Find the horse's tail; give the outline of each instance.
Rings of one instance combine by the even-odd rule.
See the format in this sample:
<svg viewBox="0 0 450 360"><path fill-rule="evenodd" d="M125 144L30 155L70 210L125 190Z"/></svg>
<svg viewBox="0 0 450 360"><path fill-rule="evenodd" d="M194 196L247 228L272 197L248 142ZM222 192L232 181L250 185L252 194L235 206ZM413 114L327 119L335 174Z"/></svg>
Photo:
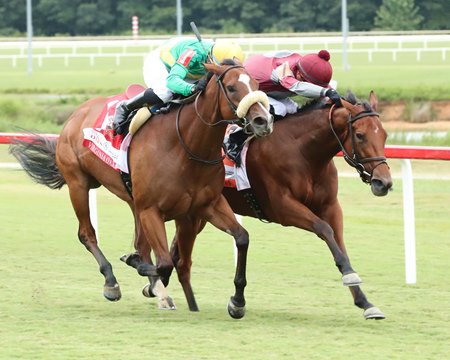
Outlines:
<svg viewBox="0 0 450 360"><path fill-rule="evenodd" d="M59 170L56 163L56 149L57 139L49 139L43 136L33 133L29 140L20 140L16 139L12 145L10 145L9 152L15 157L26 172L35 182L46 186L52 189L59 189L67 183Z"/></svg>

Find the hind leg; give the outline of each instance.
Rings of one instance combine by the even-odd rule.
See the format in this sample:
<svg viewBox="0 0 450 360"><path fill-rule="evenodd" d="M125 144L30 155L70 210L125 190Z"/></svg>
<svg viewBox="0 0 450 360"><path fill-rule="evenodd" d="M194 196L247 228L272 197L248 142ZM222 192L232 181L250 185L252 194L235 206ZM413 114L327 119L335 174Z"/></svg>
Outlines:
<svg viewBox="0 0 450 360"><path fill-rule="evenodd" d="M112 267L110 263L99 248L95 232L90 220L89 203L89 187L81 181L75 183L72 181L67 183L69 188L70 198L79 223L78 237L80 241L95 258L99 266L100 271L103 275L105 279L103 294L105 298L111 301L118 301L121 297L120 287L113 273Z"/></svg>
<svg viewBox="0 0 450 360"><path fill-rule="evenodd" d="M144 232L140 223L139 218L135 214L133 207L131 206L135 221L135 236L134 247L136 250L134 253L126 254L119 259L124 262L128 265L136 269L142 264L154 265L151 258L151 249L149 248L147 240L145 238ZM148 276L149 282L142 290L143 295L147 297L156 297L151 290L156 282L159 278L159 276ZM162 279L164 285L167 287L168 283L168 279ZM143 253L141 255L138 251L139 247Z"/></svg>

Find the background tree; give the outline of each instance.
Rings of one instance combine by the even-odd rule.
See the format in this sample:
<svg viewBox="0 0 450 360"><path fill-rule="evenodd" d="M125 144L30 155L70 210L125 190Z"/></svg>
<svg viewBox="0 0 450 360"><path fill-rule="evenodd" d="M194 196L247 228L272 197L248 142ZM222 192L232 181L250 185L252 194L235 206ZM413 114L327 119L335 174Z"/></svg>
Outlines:
<svg viewBox="0 0 450 360"><path fill-rule="evenodd" d="M380 6L381 6L382 0L360 0L356 1L347 1L347 15L349 19L350 27L349 31L368 31L372 30L375 26L375 19L376 13ZM339 11L341 11L341 7L339 5Z"/></svg>
<svg viewBox="0 0 450 360"><path fill-rule="evenodd" d="M430 1L426 0L418 1L420 8L420 14L424 17L423 28L431 30L448 30L450 22L449 20L450 8L450 0L436 0Z"/></svg>
<svg viewBox="0 0 450 360"><path fill-rule="evenodd" d="M222 34L288 32L341 32L341 1L317 0L285 0L281 1L267 0L227 0L223 1L211 0L183 0L183 33L187 34L191 33L189 22L194 20L204 34ZM169 0L32 0L33 10L33 29L36 36L68 35L72 36L93 35L131 35L131 18L135 15L139 17L139 29L141 35L163 34L168 35L176 35L176 1ZM391 30L414 30L419 29L450 30L450 23L447 18L450 11L450 0L354 0L347 2L347 12L350 24L350 31ZM0 36L24 36L26 32L26 5L24 0L0 0Z"/></svg>
<svg viewBox="0 0 450 360"><path fill-rule="evenodd" d="M81 2L80 0L33 0L33 29L35 35L40 35L51 36L57 34L61 34L76 35L77 33L75 25L77 13L77 9Z"/></svg>
<svg viewBox="0 0 450 360"><path fill-rule="evenodd" d="M420 28L420 24L424 18L419 13L419 8L414 5L414 0L383 0L383 2L376 14L375 22L375 26L384 30L416 30Z"/></svg>
<svg viewBox="0 0 450 360"><path fill-rule="evenodd" d="M26 10L25 6L19 7L18 8L17 4L11 1L0 0L0 36L4 36L19 35L22 33L26 32Z"/></svg>
<svg viewBox="0 0 450 360"><path fill-rule="evenodd" d="M108 0L102 0L97 3L83 3L78 6L75 27L76 34L89 35L100 35L104 33L106 29L112 29L114 26L114 22L115 18L112 14L112 8L114 5Z"/></svg>

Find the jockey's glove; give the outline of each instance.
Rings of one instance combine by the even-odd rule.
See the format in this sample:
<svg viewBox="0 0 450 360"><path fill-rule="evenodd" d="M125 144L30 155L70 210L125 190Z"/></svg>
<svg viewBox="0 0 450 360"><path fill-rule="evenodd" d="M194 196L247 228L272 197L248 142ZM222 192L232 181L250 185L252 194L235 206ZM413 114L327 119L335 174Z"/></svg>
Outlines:
<svg viewBox="0 0 450 360"><path fill-rule="evenodd" d="M203 77L194 85L192 93L203 91L206 87L208 82L208 78L207 77Z"/></svg>
<svg viewBox="0 0 450 360"><path fill-rule="evenodd" d="M331 88L325 92L325 96L327 96L331 101L334 104L338 107L342 107L341 98L341 97L337 91Z"/></svg>

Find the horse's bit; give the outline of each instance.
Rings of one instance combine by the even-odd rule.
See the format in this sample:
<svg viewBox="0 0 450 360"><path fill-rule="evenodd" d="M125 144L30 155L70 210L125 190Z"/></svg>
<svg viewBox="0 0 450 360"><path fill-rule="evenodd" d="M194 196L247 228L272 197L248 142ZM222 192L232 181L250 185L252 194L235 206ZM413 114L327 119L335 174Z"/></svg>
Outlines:
<svg viewBox="0 0 450 360"><path fill-rule="evenodd" d="M379 117L379 113L372 111L363 111L352 117L351 113L349 113L347 122L348 126L348 131L352 141L352 156L349 155L345 149L343 144L336 132L333 126L332 121L332 113L334 109L334 104L330 110L329 119L330 127L334 135L338 142L342 152L344 158L348 164L352 167L356 169L361 178L364 183L370 184L373 172L372 169L372 174L368 172L365 168L363 164L374 161L380 161L374 168L374 169L382 164L387 164L387 160L386 157L378 157L360 158L356 152L355 139L355 135L352 126L354 122L360 119L371 116L375 116Z"/></svg>

